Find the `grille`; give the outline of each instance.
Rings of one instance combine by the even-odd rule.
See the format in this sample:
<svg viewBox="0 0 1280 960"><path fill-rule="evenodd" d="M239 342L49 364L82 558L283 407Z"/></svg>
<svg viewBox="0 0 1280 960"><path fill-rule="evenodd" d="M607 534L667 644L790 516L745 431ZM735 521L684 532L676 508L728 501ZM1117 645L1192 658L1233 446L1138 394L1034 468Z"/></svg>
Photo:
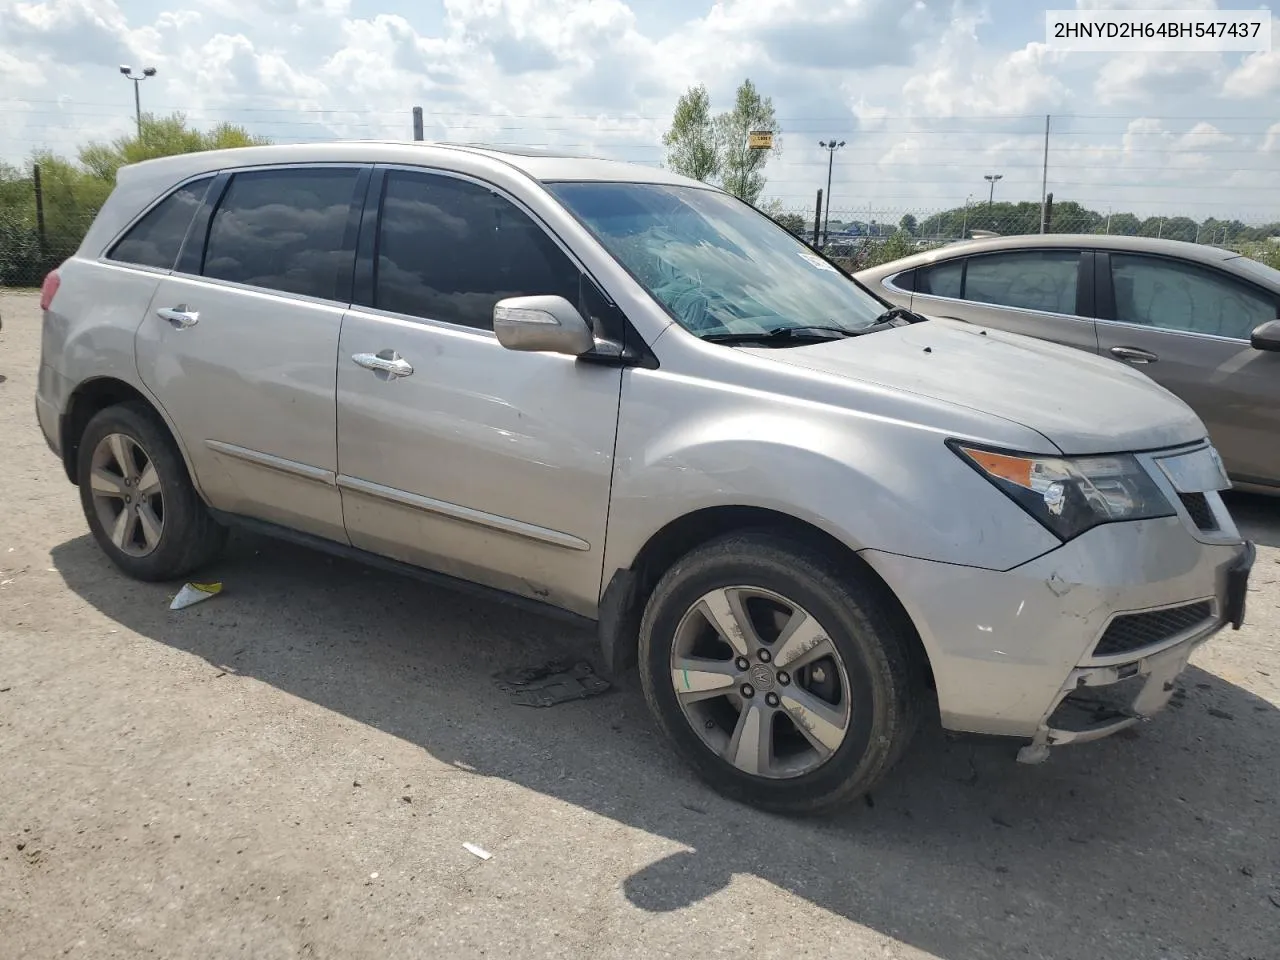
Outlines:
<svg viewBox="0 0 1280 960"><path fill-rule="evenodd" d="M1200 530L1207 531L1218 529L1218 525L1206 496L1202 493L1179 493L1180 500L1195 524Z"/></svg>
<svg viewBox="0 0 1280 960"><path fill-rule="evenodd" d="M1119 616L1112 620L1094 650L1094 656L1112 656L1147 647L1161 643L1180 633L1209 621L1212 616L1212 605L1208 600L1173 608Z"/></svg>

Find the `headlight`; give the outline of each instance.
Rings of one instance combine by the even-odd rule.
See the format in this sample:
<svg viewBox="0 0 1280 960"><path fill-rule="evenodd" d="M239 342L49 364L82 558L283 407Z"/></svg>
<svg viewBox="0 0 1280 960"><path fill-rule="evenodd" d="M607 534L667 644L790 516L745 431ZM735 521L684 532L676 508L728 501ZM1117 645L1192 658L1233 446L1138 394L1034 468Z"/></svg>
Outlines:
<svg viewBox="0 0 1280 960"><path fill-rule="evenodd" d="M1176 515L1173 507L1134 456L1116 455L1069 458L1029 456L956 444L951 447L978 471L1062 540L1068 540L1095 526L1105 523Z"/></svg>

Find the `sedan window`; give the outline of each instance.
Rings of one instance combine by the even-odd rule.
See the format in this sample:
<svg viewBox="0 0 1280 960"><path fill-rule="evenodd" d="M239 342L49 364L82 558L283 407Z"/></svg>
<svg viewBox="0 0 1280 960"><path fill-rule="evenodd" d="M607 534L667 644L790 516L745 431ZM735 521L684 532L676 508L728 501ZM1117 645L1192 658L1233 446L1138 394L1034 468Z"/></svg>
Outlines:
<svg viewBox="0 0 1280 960"><path fill-rule="evenodd" d="M1115 320L1128 323L1247 340L1255 327L1277 316L1276 299L1218 272L1188 263L1161 258L1112 253L1110 258L1115 300Z"/></svg>
<svg viewBox="0 0 1280 960"><path fill-rule="evenodd" d="M1078 251L1048 250L1029 250L1016 252L970 257L965 279L963 299L1015 308L1065 314L1075 314L1079 255Z"/></svg>

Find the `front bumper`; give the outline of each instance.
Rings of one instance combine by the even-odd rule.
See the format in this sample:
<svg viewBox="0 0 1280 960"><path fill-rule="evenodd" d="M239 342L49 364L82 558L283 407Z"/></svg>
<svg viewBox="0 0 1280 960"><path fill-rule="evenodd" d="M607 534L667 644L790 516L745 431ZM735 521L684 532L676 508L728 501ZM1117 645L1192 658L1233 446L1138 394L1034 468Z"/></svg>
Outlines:
<svg viewBox="0 0 1280 960"><path fill-rule="evenodd" d="M931 661L943 724L947 729L1030 738L1039 746L1102 737L1155 713L1167 703L1193 649L1225 626L1242 618L1244 585L1253 553L1252 545L1241 541L1215 493L1212 498L1222 523L1213 543L1191 533L1185 518L1172 517L1100 526L1035 560L1005 572L949 565L874 551L861 554L893 589L913 619ZM1187 609L1203 611L1203 618L1114 652L1100 642L1115 619ZM1105 691L1114 704L1098 706L1088 695ZM1079 706L1094 711L1083 723L1073 714Z"/></svg>

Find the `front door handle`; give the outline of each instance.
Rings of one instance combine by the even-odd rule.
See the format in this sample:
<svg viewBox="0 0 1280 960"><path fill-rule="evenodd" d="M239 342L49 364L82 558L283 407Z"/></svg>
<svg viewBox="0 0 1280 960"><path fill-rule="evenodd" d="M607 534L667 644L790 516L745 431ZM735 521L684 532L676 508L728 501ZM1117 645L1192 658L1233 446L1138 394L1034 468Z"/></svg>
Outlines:
<svg viewBox="0 0 1280 960"><path fill-rule="evenodd" d="M1144 365L1158 361L1158 356L1148 351L1136 348L1121 346L1117 346L1110 349L1111 354L1121 360L1136 365Z"/></svg>
<svg viewBox="0 0 1280 960"><path fill-rule="evenodd" d="M411 376L414 372L413 366L406 360L393 350L388 349L375 353L354 353L351 358L354 363L363 368L382 375L384 380Z"/></svg>
<svg viewBox="0 0 1280 960"><path fill-rule="evenodd" d="M181 304L176 307L168 308L160 308L155 311L157 316L171 323L179 329L184 329L195 325L199 320L199 313L195 311L190 311L185 304Z"/></svg>

